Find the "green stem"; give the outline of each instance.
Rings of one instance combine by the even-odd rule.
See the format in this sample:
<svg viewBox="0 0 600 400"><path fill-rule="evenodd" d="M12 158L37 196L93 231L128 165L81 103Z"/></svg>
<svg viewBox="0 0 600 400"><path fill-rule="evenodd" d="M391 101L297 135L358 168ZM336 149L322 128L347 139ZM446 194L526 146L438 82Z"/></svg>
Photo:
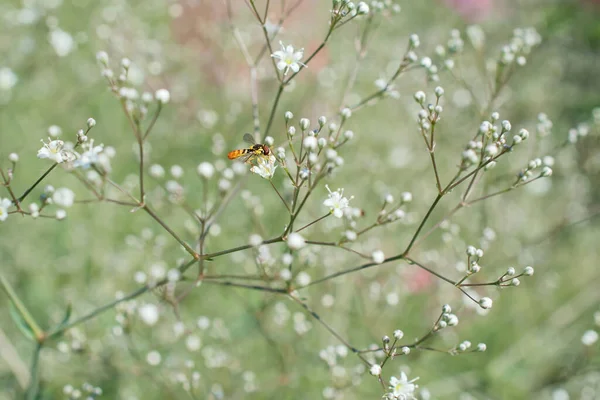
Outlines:
<svg viewBox="0 0 600 400"><path fill-rule="evenodd" d="M30 382L27 391L26 400L34 400L38 397L39 387L39 362L41 351L43 344L41 343L37 343L34 352L30 372Z"/></svg>
<svg viewBox="0 0 600 400"><path fill-rule="evenodd" d="M46 337L46 335L25 306L4 276L0 273L0 282L7 295L12 302L19 313L23 319L27 324L32 331L37 341L40 343L44 341Z"/></svg>

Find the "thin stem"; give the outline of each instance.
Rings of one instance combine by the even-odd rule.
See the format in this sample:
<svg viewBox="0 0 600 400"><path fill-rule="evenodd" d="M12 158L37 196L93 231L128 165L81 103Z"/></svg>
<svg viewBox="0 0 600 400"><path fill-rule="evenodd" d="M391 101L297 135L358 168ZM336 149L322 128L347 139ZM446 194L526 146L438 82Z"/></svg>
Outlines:
<svg viewBox="0 0 600 400"><path fill-rule="evenodd" d="M30 371L30 381L26 396L27 400L33 400L37 399L39 390L39 364L40 356L43 345L43 343L38 342L34 351Z"/></svg>
<svg viewBox="0 0 600 400"><path fill-rule="evenodd" d="M265 137L269 134L273 121L276 110L282 93L284 88L284 82L280 83L280 84L271 109L268 121L266 126L264 135Z"/></svg>
<svg viewBox="0 0 600 400"><path fill-rule="evenodd" d="M324 215L302 227L295 231L298 232L299 232L317 223L322 220L331 215L331 213L328 213Z"/></svg>
<svg viewBox="0 0 600 400"><path fill-rule="evenodd" d="M145 211L161 225L166 231L170 233L172 237L180 243L190 255L196 259L196 260L200 258L200 255L193 249L174 232L167 224L150 209L148 205L144 204L142 207Z"/></svg>
<svg viewBox="0 0 600 400"><path fill-rule="evenodd" d="M158 101L158 107L153 117L142 138L142 141L146 141L145 140L152 130L159 116L162 109L162 103Z"/></svg>
<svg viewBox="0 0 600 400"><path fill-rule="evenodd" d="M403 253L406 256L411 249L423 227L440 200L443 196L443 193L438 193L438 194L424 217L412 238L409 244Z"/></svg>
<svg viewBox="0 0 600 400"><path fill-rule="evenodd" d="M210 259L224 255L244 250L255 247L251 245L243 245L237 247L217 252L213 253L209 253L202 256L206 259ZM282 236L278 236L278 237L264 241L260 244L270 244L275 243L282 242L283 240Z"/></svg>
<svg viewBox="0 0 600 400"><path fill-rule="evenodd" d="M414 264L427 271L428 272L449 283L456 286L456 282L434 271L414 260L410 258L406 257L405 256L406 261L407 261L412 264Z"/></svg>
<svg viewBox="0 0 600 400"><path fill-rule="evenodd" d="M18 198L18 202L22 204L23 201L36 186L43 181L58 164L59 163L55 163L30 187Z"/></svg>
<svg viewBox="0 0 600 400"><path fill-rule="evenodd" d="M269 178L269 182L277 194L290 214L292 214L292 212L290 208L287 203L282 196L273 183Z"/></svg>
<svg viewBox="0 0 600 400"><path fill-rule="evenodd" d="M48 334L48 338L54 338L60 335L67 330L73 327L93 318L102 313L111 309L115 306L121 303L137 297L149 291L150 290L148 286L144 286L127 295L97 308L89 313L83 316L64 325L59 328L52 331ZM163 280L156 285L156 287L166 284L167 280Z"/></svg>
<svg viewBox="0 0 600 400"><path fill-rule="evenodd" d="M31 330L34 335L35 339L40 343L44 341L46 337L46 335L39 325L37 323L27 308L18 296L4 275L0 274L0 282L5 292L17 310L19 314L27 324Z"/></svg>
<svg viewBox="0 0 600 400"><path fill-rule="evenodd" d="M405 256L401 254L394 256L386 259L380 264L372 262L368 263L355 267L345 270L340 271L326 276L320 279L313 281L308 284L304 286L298 287L295 289L301 289L333 279L338 277L369 268L375 266L383 265L392 261L400 260L405 258Z"/></svg>

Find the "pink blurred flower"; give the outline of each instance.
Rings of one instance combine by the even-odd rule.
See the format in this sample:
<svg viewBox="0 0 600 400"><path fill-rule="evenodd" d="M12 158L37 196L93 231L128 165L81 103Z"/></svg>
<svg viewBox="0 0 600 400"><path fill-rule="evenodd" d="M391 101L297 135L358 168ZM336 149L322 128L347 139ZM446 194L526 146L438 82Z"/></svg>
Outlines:
<svg viewBox="0 0 600 400"><path fill-rule="evenodd" d="M474 22L483 20L490 14L493 7L493 0L442 0L444 4L453 9L466 20L470 22Z"/></svg>

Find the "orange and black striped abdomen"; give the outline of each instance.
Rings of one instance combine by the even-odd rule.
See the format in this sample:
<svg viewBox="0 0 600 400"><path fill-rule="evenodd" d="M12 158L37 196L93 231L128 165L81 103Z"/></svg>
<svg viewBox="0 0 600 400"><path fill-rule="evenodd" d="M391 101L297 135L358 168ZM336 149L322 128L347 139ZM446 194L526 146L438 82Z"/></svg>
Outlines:
<svg viewBox="0 0 600 400"><path fill-rule="evenodd" d="M236 159L252 151L252 149L237 149L239 150L234 150L228 153L228 158L231 159Z"/></svg>

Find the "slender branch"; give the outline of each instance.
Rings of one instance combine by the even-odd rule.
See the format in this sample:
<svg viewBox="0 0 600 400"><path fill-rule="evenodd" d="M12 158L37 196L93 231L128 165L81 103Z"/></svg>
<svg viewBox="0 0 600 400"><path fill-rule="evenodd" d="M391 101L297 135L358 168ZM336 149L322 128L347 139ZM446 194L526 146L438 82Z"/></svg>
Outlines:
<svg viewBox="0 0 600 400"><path fill-rule="evenodd" d="M34 400L38 398L39 386L39 362L43 343L38 342L34 351L30 371L30 381L26 396L27 400Z"/></svg>
<svg viewBox="0 0 600 400"><path fill-rule="evenodd" d="M420 224L412 238L409 244L403 253L405 255L409 254L408 253L411 249L423 227L440 200L443 196L443 193L438 193L434 201L427 212Z"/></svg>
<svg viewBox="0 0 600 400"><path fill-rule="evenodd" d="M172 237L180 243L190 255L196 259L200 259L200 255L193 249L174 232L167 224L150 209L146 204L141 207L153 218L169 233L170 233Z"/></svg>
<svg viewBox="0 0 600 400"><path fill-rule="evenodd" d="M287 203L282 196L273 183L269 178L269 182L277 194L290 214L292 214L292 212L290 208Z"/></svg>
<svg viewBox="0 0 600 400"><path fill-rule="evenodd" d="M40 178L19 197L18 200L19 203L22 203L23 201L36 186L43 181L58 164L59 163L54 163Z"/></svg>
<svg viewBox="0 0 600 400"><path fill-rule="evenodd" d="M327 213L321 217L296 230L296 232L299 232L317 223L322 220L331 215L331 213Z"/></svg>

